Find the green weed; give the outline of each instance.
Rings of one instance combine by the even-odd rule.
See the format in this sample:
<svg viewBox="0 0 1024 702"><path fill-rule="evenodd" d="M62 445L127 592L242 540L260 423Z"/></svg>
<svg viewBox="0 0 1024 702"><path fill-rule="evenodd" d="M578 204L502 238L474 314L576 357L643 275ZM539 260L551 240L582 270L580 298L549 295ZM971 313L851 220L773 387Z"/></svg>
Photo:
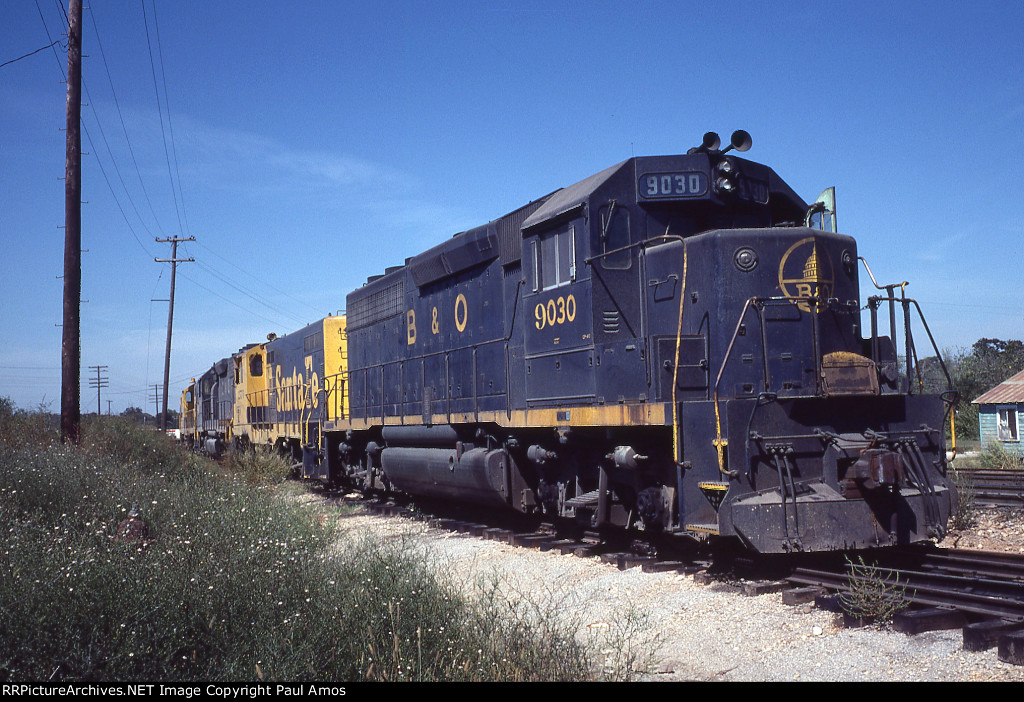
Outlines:
<svg viewBox="0 0 1024 702"><path fill-rule="evenodd" d="M909 605L905 586L899 583L898 574L892 577L875 566L866 564L860 555L857 564L847 558L848 572L847 589L839 595L839 601L843 611L852 618L866 622L883 623L891 621L893 617Z"/></svg>
<svg viewBox="0 0 1024 702"><path fill-rule="evenodd" d="M982 468L989 470L1024 470L1024 455L1007 449L1002 442L993 441L986 444L979 458L979 462Z"/></svg>
<svg viewBox="0 0 1024 702"><path fill-rule="evenodd" d="M0 632L0 679L13 681L384 680L583 680L599 678L606 663L605 677L632 678L635 658L597 657L554 612L542 618L526 603L466 589L431 570L423 553L410 543L351 540L340 543L330 528L241 476L225 477L210 469L211 463L178 449L164 436L133 424L103 418L83 424L82 448L64 447L43 437L0 442ZM1 416L4 428L29 417Z"/></svg>

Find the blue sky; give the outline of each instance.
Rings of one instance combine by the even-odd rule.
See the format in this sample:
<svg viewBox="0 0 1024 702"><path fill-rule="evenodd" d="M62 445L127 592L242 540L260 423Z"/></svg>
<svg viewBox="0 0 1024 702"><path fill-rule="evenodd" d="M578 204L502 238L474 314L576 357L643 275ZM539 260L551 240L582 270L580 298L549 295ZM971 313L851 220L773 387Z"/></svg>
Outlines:
<svg viewBox="0 0 1024 702"><path fill-rule="evenodd" d="M152 261L170 254L154 237L195 236L197 241L178 250L197 261L179 266L170 396L217 359L271 332L286 333L344 307L346 293L389 265L631 156L682 153L711 129L727 136L741 127L754 137L748 158L771 165L806 201L836 185L841 232L854 236L880 281L911 281L907 293L920 301L940 348L966 347L981 337L1024 338L1022 287L1024 215L1019 194L1024 177L1024 2L508 2L281 2L155 3L151 0L90 0L84 23L85 79L83 201L82 408L96 411L88 365L109 366L102 411L134 405L153 411L152 385L161 383L167 303L169 266ZM64 190L64 57L57 47L0 67L0 393L26 408L45 401L59 410ZM0 6L0 64L51 43L67 27L57 0L9 0Z"/></svg>

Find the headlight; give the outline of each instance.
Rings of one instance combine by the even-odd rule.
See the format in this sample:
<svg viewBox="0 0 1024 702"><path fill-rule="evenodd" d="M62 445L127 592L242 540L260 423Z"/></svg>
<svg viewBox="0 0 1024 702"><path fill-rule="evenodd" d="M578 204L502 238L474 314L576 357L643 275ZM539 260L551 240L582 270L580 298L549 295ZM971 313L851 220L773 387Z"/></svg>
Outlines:
<svg viewBox="0 0 1024 702"><path fill-rule="evenodd" d="M738 163L727 157L721 159L714 167L714 179L716 193L722 195L730 195L736 192L739 173Z"/></svg>
<svg viewBox="0 0 1024 702"><path fill-rule="evenodd" d="M758 263L758 256L754 249L747 247L742 247L735 252L734 257L734 263L738 269L744 272L749 272L756 268Z"/></svg>

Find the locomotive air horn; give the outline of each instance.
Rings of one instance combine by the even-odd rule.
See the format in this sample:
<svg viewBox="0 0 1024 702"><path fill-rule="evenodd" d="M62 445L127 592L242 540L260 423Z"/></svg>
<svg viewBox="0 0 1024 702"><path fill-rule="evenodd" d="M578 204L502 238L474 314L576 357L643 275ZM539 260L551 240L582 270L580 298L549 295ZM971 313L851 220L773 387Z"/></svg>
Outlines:
<svg viewBox="0 0 1024 702"><path fill-rule="evenodd" d="M718 134L714 132L706 132L703 137L701 149L706 151L717 150L721 144L721 140Z"/></svg>
<svg viewBox="0 0 1024 702"><path fill-rule="evenodd" d="M704 134L701 146L690 148L687 152L688 155L701 152L710 152L718 149L721 143L719 135L714 132L708 132Z"/></svg>
<svg viewBox="0 0 1024 702"><path fill-rule="evenodd" d="M752 139L748 132L741 130L736 130L731 137L731 145L722 150L723 154L732 149L742 152L749 150L752 144Z"/></svg>

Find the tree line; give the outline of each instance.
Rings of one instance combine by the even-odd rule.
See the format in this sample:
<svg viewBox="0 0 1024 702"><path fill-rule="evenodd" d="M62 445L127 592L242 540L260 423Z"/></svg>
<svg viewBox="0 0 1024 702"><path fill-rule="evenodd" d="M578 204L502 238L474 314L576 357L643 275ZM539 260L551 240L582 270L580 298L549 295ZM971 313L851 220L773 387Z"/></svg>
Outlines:
<svg viewBox="0 0 1024 702"><path fill-rule="evenodd" d="M978 406L971 404L973 400L1024 369L1024 342L1017 340L1005 340L993 338L981 338L968 349L947 350L942 354L954 388L959 394L957 406L957 436L966 439L978 439ZM926 392L943 392L947 390L946 380L936 357L922 358L920 364L921 381Z"/></svg>

